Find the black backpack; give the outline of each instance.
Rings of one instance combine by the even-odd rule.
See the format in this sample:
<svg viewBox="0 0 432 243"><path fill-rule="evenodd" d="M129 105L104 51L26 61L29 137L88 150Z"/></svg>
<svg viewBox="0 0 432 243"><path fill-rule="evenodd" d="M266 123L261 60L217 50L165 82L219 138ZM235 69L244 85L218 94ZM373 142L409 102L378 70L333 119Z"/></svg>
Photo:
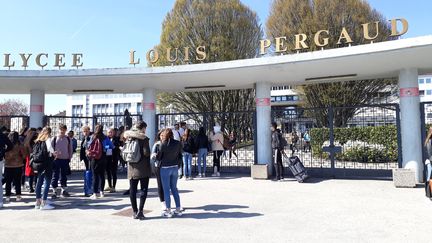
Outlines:
<svg viewBox="0 0 432 243"><path fill-rule="evenodd" d="M45 141L39 141L37 142L36 142L33 148L33 150L30 157L30 166L36 171L40 171L38 170L44 169L49 162L49 152Z"/></svg>

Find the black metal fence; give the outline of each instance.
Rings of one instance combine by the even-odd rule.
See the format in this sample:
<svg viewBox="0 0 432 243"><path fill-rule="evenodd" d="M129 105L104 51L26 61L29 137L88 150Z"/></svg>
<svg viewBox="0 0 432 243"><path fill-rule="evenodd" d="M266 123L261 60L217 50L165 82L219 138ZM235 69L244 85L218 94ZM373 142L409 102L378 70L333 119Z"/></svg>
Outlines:
<svg viewBox="0 0 432 243"><path fill-rule="evenodd" d="M29 116L0 116L0 127L2 127L4 126L12 131L20 132L23 128L28 127L29 127Z"/></svg>
<svg viewBox="0 0 432 243"><path fill-rule="evenodd" d="M174 127L175 124L182 122L186 122L188 128L192 130L192 134L196 134L200 127L204 127L207 132L211 131L216 124L220 125L225 136L229 136L233 132L237 141L235 149L225 151L221 159L221 170L225 172L249 172L251 165L253 165L256 160L255 146L256 136L256 113L253 111L240 111L238 112L215 112L193 113L159 114L156 115L156 119L157 129L170 128ZM210 171L213 165L213 153L209 153L207 157L207 170ZM193 171L197 171L196 166L197 158L193 157Z"/></svg>
<svg viewBox="0 0 432 243"><path fill-rule="evenodd" d="M420 104L421 124L421 129L422 133L421 140L421 144L423 145L427 135L428 130L432 125L432 101L428 101L430 102L423 102ZM429 158L425 147L426 146L422 146L422 152L423 150L422 157L422 161L424 161ZM426 177L426 170L424 170L424 180Z"/></svg>
<svg viewBox="0 0 432 243"><path fill-rule="evenodd" d="M54 135L58 133L59 124L63 124L67 126L69 131L70 130L74 131L74 138L77 139L78 147L76 153L74 154L70 164L71 170L75 171L84 170L85 168L84 163L80 161L80 148L82 136L81 130L82 126L86 125L89 126L92 132L97 123L103 125L105 130L112 128L118 128L122 126L126 128L130 127L137 121L142 119L142 115L136 114L132 115L128 114L129 115L99 115L91 117L84 117L62 116L44 116L44 126L50 126L52 129L52 134Z"/></svg>
<svg viewBox="0 0 432 243"><path fill-rule="evenodd" d="M401 152L399 108L398 104L383 104L381 105L369 105L346 107L309 108L290 108L272 111L273 120L280 124L283 134L290 144L285 153L299 156L311 173L320 176L347 177L391 177L391 169L400 167L401 161ZM309 132L310 142L306 141L305 132Z"/></svg>

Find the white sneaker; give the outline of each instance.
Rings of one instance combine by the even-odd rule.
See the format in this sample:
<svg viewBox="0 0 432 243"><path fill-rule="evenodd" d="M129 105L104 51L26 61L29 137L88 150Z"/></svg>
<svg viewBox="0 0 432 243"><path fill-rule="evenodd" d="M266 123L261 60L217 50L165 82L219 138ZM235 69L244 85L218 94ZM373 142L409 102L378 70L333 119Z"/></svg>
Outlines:
<svg viewBox="0 0 432 243"><path fill-rule="evenodd" d="M38 210L40 209L41 205L39 205L35 204L35 209Z"/></svg>
<svg viewBox="0 0 432 243"><path fill-rule="evenodd" d="M162 211L165 211L166 209L166 205L164 200L162 203L161 201L161 207Z"/></svg>
<svg viewBox="0 0 432 243"><path fill-rule="evenodd" d="M201 178L202 176L201 172L200 174L199 172L198 177Z"/></svg>
<svg viewBox="0 0 432 243"><path fill-rule="evenodd" d="M5 200L6 203L9 203L10 201L10 197L6 197Z"/></svg>
<svg viewBox="0 0 432 243"><path fill-rule="evenodd" d="M90 199L95 200L98 198L96 194L97 193L93 193L91 197L90 195Z"/></svg>
<svg viewBox="0 0 432 243"><path fill-rule="evenodd" d="M41 210L51 210L55 208L55 207L49 204L45 203L46 204L41 204L40 209Z"/></svg>
<svg viewBox="0 0 432 243"><path fill-rule="evenodd" d="M217 177L220 177L220 172L217 172Z"/></svg>
<svg viewBox="0 0 432 243"><path fill-rule="evenodd" d="M165 210L163 211L161 216L164 217L168 218L172 218L172 216L173 216L171 211L169 210Z"/></svg>
<svg viewBox="0 0 432 243"><path fill-rule="evenodd" d="M22 199L23 198L19 195L17 195L16 200L16 202L20 202Z"/></svg>
<svg viewBox="0 0 432 243"><path fill-rule="evenodd" d="M212 176L215 177L217 176L217 173L213 173Z"/></svg>
<svg viewBox="0 0 432 243"><path fill-rule="evenodd" d="M174 211L174 213L177 217L178 216L182 216L183 213L182 212L181 208L177 209Z"/></svg>
<svg viewBox="0 0 432 243"><path fill-rule="evenodd" d="M100 198L104 198L104 193L105 192L101 191L99 196Z"/></svg>

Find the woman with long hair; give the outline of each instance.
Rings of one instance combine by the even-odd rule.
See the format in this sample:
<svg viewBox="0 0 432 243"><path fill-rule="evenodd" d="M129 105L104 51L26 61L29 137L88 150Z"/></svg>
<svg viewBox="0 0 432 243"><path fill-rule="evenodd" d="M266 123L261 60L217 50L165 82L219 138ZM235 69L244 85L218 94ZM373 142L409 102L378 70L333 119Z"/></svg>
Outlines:
<svg viewBox="0 0 432 243"><path fill-rule="evenodd" d="M44 127L39 135L35 141L35 145L38 144L37 146L42 148L45 146L46 149L44 150L46 161L41 164L38 169L38 179L36 185L36 200L35 209L48 210L55 208L49 204L47 200L49 189L51 182L52 178L52 174L53 160L56 155L56 153L53 148L51 144L51 127ZM42 184L44 185L44 189L42 194Z"/></svg>
<svg viewBox="0 0 432 243"><path fill-rule="evenodd" d="M205 177L206 175L206 160L208 152L209 145L210 145L208 136L205 134L205 130L204 127L200 127L198 135L195 140L195 145L198 152L197 167L198 165L198 177Z"/></svg>
<svg viewBox="0 0 432 243"><path fill-rule="evenodd" d="M12 184L13 183L15 187L16 197L16 202L21 201L21 179L23 162L26 155L24 147L20 141L18 132L12 132L7 136L13 145L13 147L11 151L5 153L5 165L4 174L6 185L6 202L10 201L11 192Z"/></svg>
<svg viewBox="0 0 432 243"><path fill-rule="evenodd" d="M182 140L183 148L183 170L184 168L183 174L185 175L185 179L187 180L191 180L193 179L192 174L192 157L194 150L194 140L191 134L190 133L190 129L186 128L183 135L181 139Z"/></svg>
<svg viewBox="0 0 432 243"><path fill-rule="evenodd" d="M162 142L160 150L157 154L156 159L161 161L161 176L164 193L166 208L162 214L163 217L167 217L169 218L173 216L173 214L171 211L171 204L170 193L174 194L173 195L176 206L176 210L174 212L175 215L181 216L183 211L181 207L180 198L179 193L177 188L178 172L179 164L182 163L182 146L180 142L174 139L173 132L172 130L168 128L162 134Z"/></svg>
<svg viewBox="0 0 432 243"><path fill-rule="evenodd" d="M33 147L35 143L35 141L38 136L36 129L32 128L30 128L27 132L24 141L24 145L27 156L25 158L25 176L28 178L29 190L32 194L34 192L34 188L33 185L37 183L37 176L34 171L29 165L30 159L29 155L32 153Z"/></svg>
<svg viewBox="0 0 432 243"><path fill-rule="evenodd" d="M103 125L98 124L95 128L95 131L91 139L90 145L86 153L90 160L90 165L92 170L93 176L93 195L89 198L96 199L104 196L103 192L105 181L105 177L106 157L103 152L103 144L105 137L103 133Z"/></svg>

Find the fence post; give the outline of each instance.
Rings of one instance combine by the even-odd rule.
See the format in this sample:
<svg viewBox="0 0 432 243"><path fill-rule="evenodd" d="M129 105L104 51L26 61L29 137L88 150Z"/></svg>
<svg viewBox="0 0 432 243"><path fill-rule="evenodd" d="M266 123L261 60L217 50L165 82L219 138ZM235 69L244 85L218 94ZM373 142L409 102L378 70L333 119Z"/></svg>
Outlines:
<svg viewBox="0 0 432 243"><path fill-rule="evenodd" d="M402 144L401 133L400 116L400 109L398 104L396 104L396 119L397 135L398 153L398 168L402 168ZM424 113L422 113L420 114L424 116ZM422 107L421 104L420 107ZM424 119L423 120L424 122ZM423 122L422 123L423 125Z"/></svg>
<svg viewBox="0 0 432 243"><path fill-rule="evenodd" d="M254 164L257 164L258 160L257 145L257 122L256 111L254 111L253 114L253 130L254 148Z"/></svg>
<svg viewBox="0 0 432 243"><path fill-rule="evenodd" d="M335 153L333 147L334 149L334 123L333 125L334 119L334 110L333 106L331 106L327 109L329 109L328 115L329 129L329 137L330 143L329 148L330 146L330 151L331 168L331 172L334 177L335 175Z"/></svg>

